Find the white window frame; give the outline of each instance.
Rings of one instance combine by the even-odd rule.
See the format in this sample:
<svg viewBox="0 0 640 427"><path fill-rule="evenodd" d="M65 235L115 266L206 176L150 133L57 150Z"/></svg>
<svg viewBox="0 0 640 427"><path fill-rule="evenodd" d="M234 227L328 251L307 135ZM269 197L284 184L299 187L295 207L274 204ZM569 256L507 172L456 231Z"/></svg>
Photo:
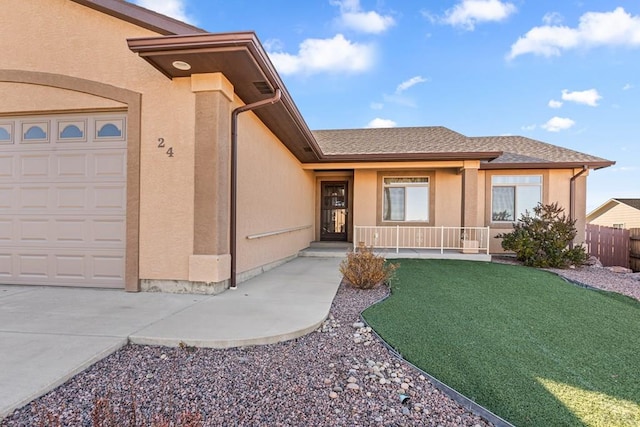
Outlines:
<svg viewBox="0 0 640 427"><path fill-rule="evenodd" d="M382 222L407 223L424 223L429 222L430 218L429 214L431 201L430 198L430 189L431 181L429 176L423 175L400 176L395 175L391 176L382 176ZM406 188L425 188L427 193L427 197L425 209L426 214L426 218L411 220L407 220L408 202L407 193ZM385 216L386 199L385 194L387 188L401 188L405 189L404 194L404 204L403 215L404 219L386 219ZM391 180L408 181L414 179L422 179L425 181L419 182L393 182L387 183L387 180Z"/></svg>
<svg viewBox="0 0 640 427"><path fill-rule="evenodd" d="M529 175L492 175L491 180L491 222L498 223L512 223L518 221L521 215L526 211L530 212L534 206L528 206L524 208L520 205L518 193L518 188L533 188L537 187L539 190L539 198L538 202L541 203L543 198L543 188L544 180L543 175L535 174ZM494 206L495 200L494 188L513 188L513 217L506 219L496 219ZM533 178L537 178L539 182L525 182ZM496 180L504 181L496 183Z"/></svg>

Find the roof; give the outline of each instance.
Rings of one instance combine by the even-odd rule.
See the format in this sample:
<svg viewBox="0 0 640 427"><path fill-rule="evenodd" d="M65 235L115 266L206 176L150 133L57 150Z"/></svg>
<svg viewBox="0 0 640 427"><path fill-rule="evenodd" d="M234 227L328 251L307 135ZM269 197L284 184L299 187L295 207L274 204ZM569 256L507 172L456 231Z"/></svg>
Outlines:
<svg viewBox="0 0 640 427"><path fill-rule="evenodd" d="M612 200L614 200L621 203L629 206L638 210L640 210L640 199L626 198L616 198Z"/></svg>
<svg viewBox="0 0 640 427"><path fill-rule="evenodd" d="M177 34L184 34L202 33L207 32L202 29L131 3L123 0L70 0L77 3L125 21L164 35Z"/></svg>
<svg viewBox="0 0 640 427"><path fill-rule="evenodd" d="M587 166L595 169L608 166L615 163L605 159L528 138L518 136L469 137L441 126L431 127L381 128L363 129L320 130L312 132L326 157L374 157L382 155L401 157L421 157L426 160L448 158L472 158L483 160L481 168L485 169L518 168L558 168Z"/></svg>
<svg viewBox="0 0 640 427"><path fill-rule="evenodd" d="M281 101L267 107L253 111L302 163L353 161L461 160L466 159L480 160L482 169L564 168L585 167L596 169L614 164L608 160L519 136L468 137L442 126L393 128L326 130L311 132L254 32L218 33L214 34L122 0L71 0L75 2L158 33L161 36L127 39L129 48L170 79L189 76L196 73L222 73L233 84L235 93L247 104L269 99L278 88L282 93ZM190 70L177 69L173 64L177 61L188 62Z"/></svg>
<svg viewBox="0 0 640 427"><path fill-rule="evenodd" d="M497 157L502 153L492 150L486 150L481 147L467 147L468 137L442 126L431 127L410 127L320 130L312 131L326 160L376 160L383 158L403 160L419 158L424 160L441 159L492 159Z"/></svg>

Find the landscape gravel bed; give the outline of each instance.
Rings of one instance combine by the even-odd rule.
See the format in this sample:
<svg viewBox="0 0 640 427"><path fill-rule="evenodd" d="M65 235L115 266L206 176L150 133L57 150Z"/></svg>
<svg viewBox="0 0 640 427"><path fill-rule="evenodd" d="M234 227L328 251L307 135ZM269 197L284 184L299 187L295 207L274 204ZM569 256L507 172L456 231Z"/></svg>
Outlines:
<svg viewBox="0 0 640 427"><path fill-rule="evenodd" d="M572 281L603 290L619 293L630 297L640 301L640 273L630 273L616 272L606 267L586 266L572 269L548 269L551 271Z"/></svg>
<svg viewBox="0 0 640 427"><path fill-rule="evenodd" d="M221 350L184 347L178 348L128 346L99 362L46 395L17 410L1 423L2 427L52 425L73 426L90 426L99 409L114 425L148 425L159 420L174 421L186 413L201 419L204 426L316 426L327 425L350 426L487 426L487 422L466 410L436 388L416 369L395 357L359 320L359 312L387 295L385 288L364 291L341 285L332 306L330 316L316 332L291 341L270 345ZM135 424L131 422L135 413Z"/></svg>

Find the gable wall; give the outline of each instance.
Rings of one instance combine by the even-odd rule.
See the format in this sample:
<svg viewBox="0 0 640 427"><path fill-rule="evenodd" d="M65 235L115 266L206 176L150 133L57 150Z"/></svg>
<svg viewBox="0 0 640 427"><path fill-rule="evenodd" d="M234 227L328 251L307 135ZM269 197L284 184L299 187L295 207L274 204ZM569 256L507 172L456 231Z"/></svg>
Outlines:
<svg viewBox="0 0 640 427"><path fill-rule="evenodd" d="M601 215L591 220L590 223L602 226L613 227L614 224L624 224L624 228L636 228L640 227L640 211L624 204L617 204L617 205L605 212Z"/></svg>

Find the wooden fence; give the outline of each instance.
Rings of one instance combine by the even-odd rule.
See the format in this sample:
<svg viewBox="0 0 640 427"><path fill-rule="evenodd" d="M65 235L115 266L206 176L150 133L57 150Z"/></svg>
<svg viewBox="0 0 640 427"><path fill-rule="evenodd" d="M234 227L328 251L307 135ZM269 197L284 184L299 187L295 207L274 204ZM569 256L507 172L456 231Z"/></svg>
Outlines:
<svg viewBox="0 0 640 427"><path fill-rule="evenodd" d="M640 228L633 228L629 230L630 232L630 268L635 272L640 272Z"/></svg>
<svg viewBox="0 0 640 427"><path fill-rule="evenodd" d="M589 255L597 257L604 266L620 266L629 268L630 264L630 230L624 229L618 229L591 224L587 224L586 229L586 237L585 241ZM640 232L636 234L638 240L633 240L636 245L640 244ZM636 253L640 253L640 248L636 247ZM635 258L635 262L640 261ZM634 229L639 231L640 229Z"/></svg>

